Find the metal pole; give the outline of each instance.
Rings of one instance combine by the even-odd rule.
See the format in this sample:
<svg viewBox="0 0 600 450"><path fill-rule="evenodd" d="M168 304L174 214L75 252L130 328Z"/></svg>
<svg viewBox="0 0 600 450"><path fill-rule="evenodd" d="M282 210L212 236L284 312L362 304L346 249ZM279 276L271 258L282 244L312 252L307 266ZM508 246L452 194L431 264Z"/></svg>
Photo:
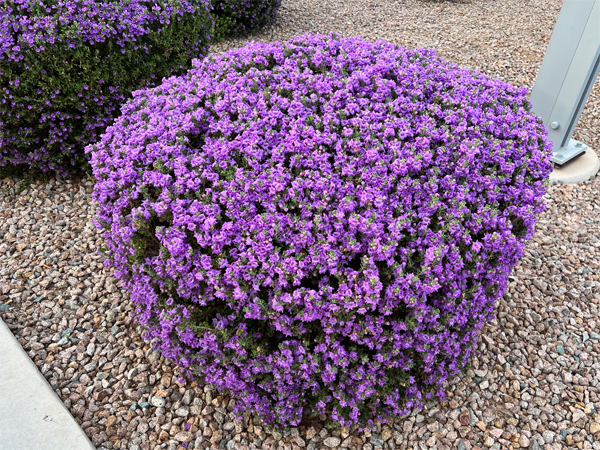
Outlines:
<svg viewBox="0 0 600 450"><path fill-rule="evenodd" d="M562 165L584 153L588 146L571 138L573 132L600 70L600 0L564 0L563 4L530 97L533 112L542 118L549 132L548 138L553 142L553 155L551 159L555 164Z"/></svg>

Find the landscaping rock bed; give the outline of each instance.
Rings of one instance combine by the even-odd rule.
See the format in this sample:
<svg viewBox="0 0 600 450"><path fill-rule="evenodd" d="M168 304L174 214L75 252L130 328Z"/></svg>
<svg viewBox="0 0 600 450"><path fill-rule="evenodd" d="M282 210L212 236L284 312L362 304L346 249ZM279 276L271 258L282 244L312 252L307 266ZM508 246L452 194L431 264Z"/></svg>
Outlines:
<svg viewBox="0 0 600 450"><path fill-rule="evenodd" d="M324 449L343 447L368 450L428 448L449 449L495 448L600 449L600 176L579 186L553 185L545 197L549 207L538 218L536 232L512 276L509 287L497 307L498 319L483 327L479 351L470 370L446 384L447 402L427 404L427 408L363 434L345 429L323 430L318 422L270 435L248 414L239 422L229 415L234 403L217 392L178 382L177 370L140 338L140 330L129 317L130 305L97 251L104 240L92 223L97 207L91 200L92 181L55 178L17 193L18 180L6 179L0 182L0 315L99 449L242 449L261 448L273 450ZM432 44L441 56L512 83L532 86L562 2L525 2L422 3L417 1L380 3L344 2L283 1L276 23L255 37L261 41L282 40L311 30L324 33L334 30L413 47ZM573 137L600 150L600 135L591 132L600 129L600 85L595 86ZM216 52L244 44L245 40L228 40L211 49Z"/></svg>
<svg viewBox="0 0 600 450"><path fill-rule="evenodd" d="M28 190L16 194L14 180L3 180L0 185L0 222L2 265L0 272L0 315L99 449L180 449L191 442L191 448L234 449L264 448L289 450L346 447L354 449L432 448L529 448L535 440L543 448L600 448L600 382L600 336L597 329L600 322L600 201L600 178L579 186L551 186L547 195L548 209L539 216L537 230L514 273L504 298L497 304L498 319L485 326L473 368L446 384L447 400L372 431L360 434L343 429L325 430L317 423L279 435L266 434L247 413L240 423L228 414L234 403L215 392L179 382L176 369L140 338L140 330L129 317L130 308L110 270L104 269L96 250L103 240L91 222L96 207L91 201L91 181L85 180L75 183L59 179L33 186Z"/></svg>

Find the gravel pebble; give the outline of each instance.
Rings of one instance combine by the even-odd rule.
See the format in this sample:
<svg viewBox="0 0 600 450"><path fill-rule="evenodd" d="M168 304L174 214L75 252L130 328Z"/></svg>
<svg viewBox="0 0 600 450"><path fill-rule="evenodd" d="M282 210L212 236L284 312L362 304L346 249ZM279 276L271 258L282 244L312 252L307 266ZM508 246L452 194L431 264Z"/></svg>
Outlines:
<svg viewBox="0 0 600 450"><path fill-rule="evenodd" d="M323 442L325 445L331 448L336 447L341 443L341 439L337 437L327 437Z"/></svg>

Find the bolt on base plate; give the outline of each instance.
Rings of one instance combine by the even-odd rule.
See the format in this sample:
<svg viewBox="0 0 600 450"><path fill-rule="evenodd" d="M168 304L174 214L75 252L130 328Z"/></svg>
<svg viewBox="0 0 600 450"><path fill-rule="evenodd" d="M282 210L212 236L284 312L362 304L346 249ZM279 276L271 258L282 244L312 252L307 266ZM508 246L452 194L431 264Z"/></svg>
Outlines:
<svg viewBox="0 0 600 450"><path fill-rule="evenodd" d="M588 146L576 140L570 139L567 145L553 152L553 156L551 157L551 161L560 166L561 166L572 160L577 157L582 155L587 150Z"/></svg>

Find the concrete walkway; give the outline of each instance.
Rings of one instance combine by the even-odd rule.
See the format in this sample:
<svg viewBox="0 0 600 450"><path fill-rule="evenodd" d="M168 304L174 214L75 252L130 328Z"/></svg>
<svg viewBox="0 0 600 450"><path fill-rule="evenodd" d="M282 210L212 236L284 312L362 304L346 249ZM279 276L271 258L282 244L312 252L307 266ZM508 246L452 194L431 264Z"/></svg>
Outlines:
<svg viewBox="0 0 600 450"><path fill-rule="evenodd" d="M4 322L0 318L0 450L95 450L88 438L15 338Z"/></svg>

